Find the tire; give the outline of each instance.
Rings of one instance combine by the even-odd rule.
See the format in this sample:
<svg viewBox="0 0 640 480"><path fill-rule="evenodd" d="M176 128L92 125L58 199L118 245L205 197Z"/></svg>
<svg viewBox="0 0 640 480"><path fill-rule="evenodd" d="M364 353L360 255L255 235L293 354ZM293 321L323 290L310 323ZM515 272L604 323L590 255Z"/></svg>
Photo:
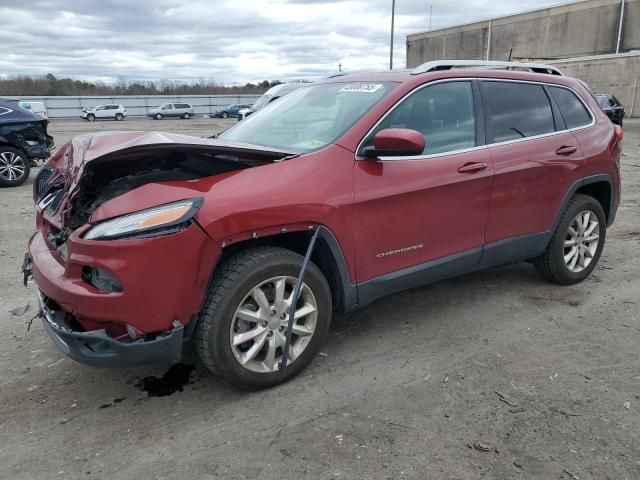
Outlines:
<svg viewBox="0 0 640 480"><path fill-rule="evenodd" d="M245 307L254 300L251 294L262 285L272 286L273 298L277 298L277 290L271 280L279 281L284 278L293 282L298 275L303 259L301 255L286 249L274 247L261 247L247 250L228 259L217 268L195 331L195 338L198 354L209 370L241 389L252 390L271 387L280 383L280 374L277 370L279 360L277 347L273 347L272 361L268 363L269 342L282 342L285 327L272 327L271 322L286 322L281 312L277 312L270 300L270 322L245 322L235 315L241 307ZM327 281L316 265L309 263L305 276L303 293L298 304L307 306L315 300L316 311L295 321L305 322L312 317L314 324L309 330L313 332L310 336L292 336L292 354L297 356L288 364L285 381L295 376L315 357L328 333L332 315L332 303L330 290ZM260 349L243 367L237 355L249 355L251 348L258 344L254 338L236 346L231 345L232 328L236 335L259 329L264 333ZM284 295L291 294L290 285L287 285ZM254 306L256 317L263 310ZM297 355L293 346L302 346ZM242 330L237 329L243 321L246 328ZM267 369L269 364L276 371ZM259 366L264 371L255 371ZM257 339L261 335L253 335Z"/></svg>
<svg viewBox="0 0 640 480"><path fill-rule="evenodd" d="M226 112L223 112L222 114L222 118L227 119L229 116L230 115Z"/></svg>
<svg viewBox="0 0 640 480"><path fill-rule="evenodd" d="M25 154L21 151L12 147L4 146L0 146L0 187L14 187L23 184L29 176L30 172L30 163Z"/></svg>
<svg viewBox="0 0 640 480"><path fill-rule="evenodd" d="M190 114L189 113L185 113L182 117L184 119L188 119L190 118Z"/></svg>
<svg viewBox="0 0 640 480"><path fill-rule="evenodd" d="M94 114L89 114L87 115L87 119L90 123L91 122L95 121L95 117L96 118Z"/></svg>
<svg viewBox="0 0 640 480"><path fill-rule="evenodd" d="M569 285L579 283L588 277L598 263L606 239L606 216L600 203L593 197L581 194L576 194L570 200L544 253L533 260L533 264L540 275L544 280L561 285ZM584 219L587 212L589 213L587 220L588 226L585 233L574 227L579 215ZM597 243L594 248L595 240L589 241L596 233L597 229ZM576 248L576 252L569 261L565 260ZM579 253L581 244L583 248L583 258ZM586 259L590 259L587 265L581 265ZM592 222L597 219L597 226L593 226ZM570 264L576 258L573 269ZM572 235L571 227L577 236ZM589 234L589 228L593 229Z"/></svg>
<svg viewBox="0 0 640 480"><path fill-rule="evenodd" d="M122 113L117 113L115 116L115 120L117 121L121 121L125 118L124 117Z"/></svg>
<svg viewBox="0 0 640 480"><path fill-rule="evenodd" d="M159 113L155 114L154 118L157 120L161 120L163 119L163 115Z"/></svg>

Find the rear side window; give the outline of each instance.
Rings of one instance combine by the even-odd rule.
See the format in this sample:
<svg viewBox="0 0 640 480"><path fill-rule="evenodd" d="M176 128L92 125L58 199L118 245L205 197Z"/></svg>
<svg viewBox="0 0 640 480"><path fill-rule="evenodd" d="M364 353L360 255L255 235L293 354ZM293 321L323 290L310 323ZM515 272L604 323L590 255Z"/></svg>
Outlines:
<svg viewBox="0 0 640 480"><path fill-rule="evenodd" d="M1 107L0 108L0 115L3 115L8 113L12 111L12 110L7 108Z"/></svg>
<svg viewBox="0 0 640 480"><path fill-rule="evenodd" d="M583 104L574 93L567 89L558 87L548 87L555 101L559 108L566 125L570 129L587 125L591 123L591 116Z"/></svg>
<svg viewBox="0 0 640 480"><path fill-rule="evenodd" d="M476 146L476 138L475 117L472 86L467 80L434 84L421 89L412 94L404 100L382 121L369 138L367 144L371 144L373 136L379 131L386 128L405 128L419 131L425 138L425 147L423 154L434 154L469 148Z"/></svg>
<svg viewBox="0 0 640 480"><path fill-rule="evenodd" d="M175 108L183 109L187 108L191 108L191 105L182 103L183 104L175 104Z"/></svg>
<svg viewBox="0 0 640 480"><path fill-rule="evenodd" d="M542 85L511 82L500 82L488 81L481 84L488 103L489 111L488 139L490 144L555 132L555 127L551 105Z"/></svg>

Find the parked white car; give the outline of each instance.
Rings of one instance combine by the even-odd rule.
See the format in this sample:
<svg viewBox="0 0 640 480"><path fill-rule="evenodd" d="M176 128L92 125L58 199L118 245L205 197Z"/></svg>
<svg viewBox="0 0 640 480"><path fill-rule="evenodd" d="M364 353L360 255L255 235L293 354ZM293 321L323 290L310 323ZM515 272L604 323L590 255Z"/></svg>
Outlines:
<svg viewBox="0 0 640 480"><path fill-rule="evenodd" d="M22 101L18 103L20 107L48 119L48 113L45 106L43 102Z"/></svg>
<svg viewBox="0 0 640 480"><path fill-rule="evenodd" d="M80 117L88 121L92 121L103 118L114 119L121 122L127 115L127 111L123 105L117 104L105 104L103 105L98 105L94 107L87 107L83 108Z"/></svg>

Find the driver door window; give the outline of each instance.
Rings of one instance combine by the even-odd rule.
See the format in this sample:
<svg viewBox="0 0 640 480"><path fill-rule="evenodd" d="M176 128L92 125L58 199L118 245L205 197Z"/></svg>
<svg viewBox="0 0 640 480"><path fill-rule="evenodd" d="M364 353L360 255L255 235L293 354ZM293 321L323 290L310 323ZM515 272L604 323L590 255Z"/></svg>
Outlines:
<svg viewBox="0 0 640 480"><path fill-rule="evenodd" d="M468 80L434 84L421 89L412 94L399 104L378 126L368 139L366 145L372 144L372 138L378 131L388 128L403 128L415 130L421 133L425 139L425 148L422 155L435 154L471 148L477 146L476 135L476 126L472 85Z"/></svg>

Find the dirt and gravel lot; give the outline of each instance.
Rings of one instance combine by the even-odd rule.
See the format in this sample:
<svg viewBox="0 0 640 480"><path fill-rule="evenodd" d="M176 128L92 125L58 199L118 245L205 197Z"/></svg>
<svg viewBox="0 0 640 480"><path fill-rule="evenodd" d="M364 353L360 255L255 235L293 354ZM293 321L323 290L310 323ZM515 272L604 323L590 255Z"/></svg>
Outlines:
<svg viewBox="0 0 640 480"><path fill-rule="evenodd" d="M297 479L371 478L380 479L479 479L640 479L640 141L640 123L627 124L625 141L623 201L596 271L585 283L563 288L542 282L528 263L518 263L449 280L382 299L363 310L337 317L324 350L300 376L282 387L255 393L240 392L221 382L197 364L190 384L170 397L150 397L135 386L142 377L163 374L167 367L106 370L85 367L63 357L47 336L37 319L28 332L25 321L36 313L34 293L21 285L19 267L33 226L32 185L0 190L0 478L5 479ZM205 119L155 121L129 118L123 122L53 121L50 128L58 146L80 132L107 129L156 129L207 136L234 122ZM30 302L30 309L20 317L8 312Z"/></svg>

